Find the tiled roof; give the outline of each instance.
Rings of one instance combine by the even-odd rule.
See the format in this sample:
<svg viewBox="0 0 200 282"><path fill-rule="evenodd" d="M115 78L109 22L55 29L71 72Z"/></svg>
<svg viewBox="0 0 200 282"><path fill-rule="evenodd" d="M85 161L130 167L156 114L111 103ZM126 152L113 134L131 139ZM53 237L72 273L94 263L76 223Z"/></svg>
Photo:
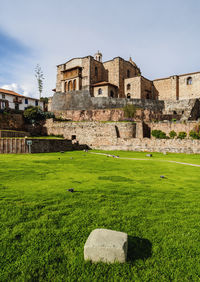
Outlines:
<svg viewBox="0 0 200 282"><path fill-rule="evenodd" d="M25 96L17 93L11 90L3 89L0 88L0 93L7 94L14 96L15 96L23 98L28 98L34 100L38 100L39 102L39 99L34 98Z"/></svg>
<svg viewBox="0 0 200 282"><path fill-rule="evenodd" d="M13 91L5 89L1 89L0 87L0 93L13 95L14 96L24 97L24 96Z"/></svg>
<svg viewBox="0 0 200 282"><path fill-rule="evenodd" d="M101 86L110 85L116 87L117 87L117 86L109 82L103 81L101 82L99 82L92 85L92 86L96 87L94 86Z"/></svg>

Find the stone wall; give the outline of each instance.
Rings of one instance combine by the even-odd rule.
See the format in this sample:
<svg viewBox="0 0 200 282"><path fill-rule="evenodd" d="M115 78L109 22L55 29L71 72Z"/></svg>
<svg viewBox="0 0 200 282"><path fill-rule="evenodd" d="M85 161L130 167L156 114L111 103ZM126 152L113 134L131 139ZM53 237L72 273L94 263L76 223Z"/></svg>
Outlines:
<svg viewBox="0 0 200 282"><path fill-rule="evenodd" d="M157 111L162 111L164 108L164 101L147 100L135 99L115 98L105 97L91 97L89 91L76 91L76 93L63 93L59 92L55 93L51 100L51 111L55 112L55 111L78 110L104 109L123 108L127 104L133 104L135 107Z"/></svg>
<svg viewBox="0 0 200 282"><path fill-rule="evenodd" d="M23 131L25 127L25 123L23 117L23 115L21 114L3 113L0 113L0 129L11 130L21 130Z"/></svg>
<svg viewBox="0 0 200 282"><path fill-rule="evenodd" d="M173 130L178 134L178 133L183 131L187 133L187 137L189 137L189 132L194 129L198 122L192 121L194 122L188 122L186 123L177 121L175 122L164 122L152 123L148 123L148 125L151 129L151 131L154 130L160 130L164 132L169 136L169 132Z"/></svg>
<svg viewBox="0 0 200 282"><path fill-rule="evenodd" d="M200 116L200 103L199 99L186 99L188 100L173 101L167 100L169 101L164 101L164 109L163 113L166 114L177 114L182 116L182 119L187 120L197 120Z"/></svg>
<svg viewBox="0 0 200 282"><path fill-rule="evenodd" d="M0 130L0 138L9 137L9 138L13 137L11 138L16 137L21 137L30 136L30 133L28 132L18 131L4 130Z"/></svg>
<svg viewBox="0 0 200 282"><path fill-rule="evenodd" d="M45 131L49 134L63 134L65 138L77 140L81 144L85 144L94 149L111 150L122 150L145 151L157 151L162 152L164 151L182 153L200 153L200 141L198 140L187 139L183 140L177 139L165 139L159 140L152 138L142 138L151 134L147 130L159 129L168 133L172 130L177 132L184 131L188 132L193 129L196 124L195 122L189 122L188 124L180 123L149 123L145 124L141 122L136 123L126 122L108 122L104 123L100 122L53 122L53 120L47 120L45 126Z"/></svg>
<svg viewBox="0 0 200 282"><path fill-rule="evenodd" d="M28 153L28 145L27 147L26 143L25 139L19 138L21 139L14 138L10 138L8 139L4 138L0 138L0 154L9 153L15 153L13 154L20 153Z"/></svg>
<svg viewBox="0 0 200 282"><path fill-rule="evenodd" d="M26 138L28 139L22 138L18 139L16 138L11 138L7 139L5 138L0 138L0 153L2 154L19 153L29 153L29 148L27 144L27 140L32 140L31 151L31 153L40 153L57 152L64 151L81 150L86 149L89 147L87 145L81 144L81 146L78 142L70 140L48 139L32 139Z"/></svg>
<svg viewBox="0 0 200 282"><path fill-rule="evenodd" d="M122 109L100 109L98 110L76 110L58 111L54 112L57 119L57 120L78 121L123 121L127 120L127 119L124 114L124 110ZM143 121L147 122L152 121L170 120L175 119L179 120L181 116L172 114L170 115L164 115L159 111L155 111L146 109L136 108L136 111L134 117L134 121Z"/></svg>
<svg viewBox="0 0 200 282"><path fill-rule="evenodd" d="M86 144L89 146L93 146L96 144L103 143L109 145L112 140L116 139L123 138L127 139L136 137L136 123L128 122L70 122L55 122L51 119L52 120L47 120L44 129L49 136L50 134L59 135L63 134L64 138L69 139L75 139L81 144Z"/></svg>
<svg viewBox="0 0 200 282"><path fill-rule="evenodd" d="M114 140L112 144L107 145L101 144L100 143L94 146L92 146L93 149L110 150L117 150L134 151L155 152L162 152L183 153L190 154L194 153L196 154L200 154L200 140L195 140L185 139L187 140L173 139L159 139L161 140L156 139L152 139L146 138L142 139L136 138L132 138L134 139L122 139Z"/></svg>

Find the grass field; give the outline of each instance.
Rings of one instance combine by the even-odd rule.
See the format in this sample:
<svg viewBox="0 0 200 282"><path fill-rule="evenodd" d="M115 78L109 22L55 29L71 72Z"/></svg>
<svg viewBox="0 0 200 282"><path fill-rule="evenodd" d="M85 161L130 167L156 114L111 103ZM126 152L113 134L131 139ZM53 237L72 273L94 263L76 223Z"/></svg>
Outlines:
<svg viewBox="0 0 200 282"><path fill-rule="evenodd" d="M174 160L191 163L200 164L200 156L196 155L170 154L166 155L155 153L152 158L147 161L117 159L104 156L81 152L67 152L63 154L59 153L27 155L0 155L0 281L200 281L200 185L199 181L200 167L194 167L172 163L163 162L160 160ZM126 232L129 236L128 262L124 264L93 264L83 260L83 248L86 240L91 231L96 228L106 228ZM146 158L145 153L125 152L109 152L123 157ZM66 191L70 188L74 188L78 192L72 193ZM167 178L163 179L159 176L163 175Z"/></svg>

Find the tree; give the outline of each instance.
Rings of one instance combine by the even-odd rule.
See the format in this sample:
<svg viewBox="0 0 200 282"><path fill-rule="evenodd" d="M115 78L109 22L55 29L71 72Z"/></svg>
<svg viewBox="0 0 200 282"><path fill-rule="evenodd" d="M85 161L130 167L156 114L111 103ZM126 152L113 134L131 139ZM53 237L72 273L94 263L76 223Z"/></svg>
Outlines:
<svg viewBox="0 0 200 282"><path fill-rule="evenodd" d="M41 68L39 64L37 64L35 70L35 76L37 80L38 86L39 95L39 99L41 98L41 94L43 90L43 84L44 76Z"/></svg>

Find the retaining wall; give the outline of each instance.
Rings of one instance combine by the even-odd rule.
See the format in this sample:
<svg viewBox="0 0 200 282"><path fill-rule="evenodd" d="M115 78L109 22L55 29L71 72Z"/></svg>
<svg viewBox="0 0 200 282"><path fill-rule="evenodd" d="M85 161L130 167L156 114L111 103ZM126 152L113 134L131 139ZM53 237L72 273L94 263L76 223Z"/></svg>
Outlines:
<svg viewBox="0 0 200 282"><path fill-rule="evenodd" d="M185 139L187 140L173 139L174 140L169 139L165 140L166 139L153 139L145 138L141 139L137 138L127 140L127 139L116 140L112 143L104 145L99 143L91 147L94 149L109 150L115 150L136 151L157 152L163 152L182 153L191 154L195 153L196 154L200 154L200 140L195 140Z"/></svg>
<svg viewBox="0 0 200 282"><path fill-rule="evenodd" d="M21 137L30 136L30 133L29 132L15 131L0 130L0 138L5 137Z"/></svg>
<svg viewBox="0 0 200 282"><path fill-rule="evenodd" d="M19 138L21 139L14 138L10 138L8 139L4 138L0 139L0 153L2 154L6 153L8 154L12 153L16 154L25 153L29 153L29 149L27 143L28 140L32 140L31 151L31 153L42 153L55 152L64 151L81 150L86 149L89 147L85 145L81 145L77 142L74 142L70 140L48 139L37 139Z"/></svg>
<svg viewBox="0 0 200 282"><path fill-rule="evenodd" d="M24 130L25 124L24 119L22 114L4 113L0 113L0 129L11 130Z"/></svg>

